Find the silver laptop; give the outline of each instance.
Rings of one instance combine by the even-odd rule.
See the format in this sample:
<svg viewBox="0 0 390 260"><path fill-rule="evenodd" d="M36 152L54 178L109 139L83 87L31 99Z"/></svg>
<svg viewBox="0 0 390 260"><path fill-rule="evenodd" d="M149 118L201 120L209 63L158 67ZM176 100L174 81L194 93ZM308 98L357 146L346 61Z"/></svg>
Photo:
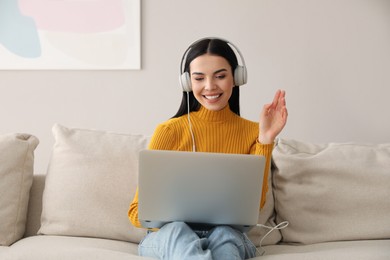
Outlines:
<svg viewBox="0 0 390 260"><path fill-rule="evenodd" d="M244 232L248 231L257 224L265 163L265 157L256 155L188 152L153 150L142 150L139 155L139 220L144 227L151 228L159 228L168 222L179 221L185 222L197 229L211 228L216 225L229 225Z"/></svg>

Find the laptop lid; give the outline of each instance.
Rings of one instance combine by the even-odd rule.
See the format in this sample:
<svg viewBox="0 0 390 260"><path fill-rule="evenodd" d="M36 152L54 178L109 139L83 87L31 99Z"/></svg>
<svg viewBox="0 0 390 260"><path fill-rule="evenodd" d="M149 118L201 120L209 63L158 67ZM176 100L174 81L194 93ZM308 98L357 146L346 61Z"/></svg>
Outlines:
<svg viewBox="0 0 390 260"><path fill-rule="evenodd" d="M144 227L151 228L159 228L168 222L181 221L190 224L223 225L230 225L244 232L248 231L252 227L257 224L265 163L265 157L257 155L229 154L215 153L189 152L153 150L142 150L139 155L139 220Z"/></svg>

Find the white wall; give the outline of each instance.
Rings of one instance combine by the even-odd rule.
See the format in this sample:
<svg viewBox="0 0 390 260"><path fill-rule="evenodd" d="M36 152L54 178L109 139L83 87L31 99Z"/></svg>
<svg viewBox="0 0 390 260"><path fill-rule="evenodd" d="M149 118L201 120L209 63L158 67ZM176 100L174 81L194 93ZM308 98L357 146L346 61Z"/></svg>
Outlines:
<svg viewBox="0 0 390 260"><path fill-rule="evenodd" d="M270 102L276 89L281 88L286 89L290 121L281 136L315 142L341 142L348 141L371 142L389 142L390 124L389 116L390 76L390 0L245 0L241 1L213 0L166 0L162 1L142 0L142 71L0 71L0 133L27 132L36 135L41 142L36 151L36 171L45 172L53 143L51 128L55 122L71 127L90 128L125 133L152 133L156 124L167 119L177 111L181 96L178 80L179 65L182 54L191 42L205 36L220 36L228 39L237 45L244 55L249 73L249 83L241 89L242 116L255 121L264 103Z"/></svg>

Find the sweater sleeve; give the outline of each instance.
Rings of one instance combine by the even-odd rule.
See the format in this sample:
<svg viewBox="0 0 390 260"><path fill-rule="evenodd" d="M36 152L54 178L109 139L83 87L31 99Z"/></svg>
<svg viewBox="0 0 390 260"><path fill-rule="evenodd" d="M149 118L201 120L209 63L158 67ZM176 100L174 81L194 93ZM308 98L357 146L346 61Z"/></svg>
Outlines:
<svg viewBox="0 0 390 260"><path fill-rule="evenodd" d="M170 128L163 124L160 124L156 129L149 144L148 149L159 150L173 150L176 143L172 141L175 140L173 131L170 130ZM140 228L142 227L138 217L138 187L137 187L135 195L131 204L128 211L128 217L133 226Z"/></svg>
<svg viewBox="0 0 390 260"><path fill-rule="evenodd" d="M173 130L168 126L165 124L160 124L156 129L149 144L148 149L155 150L177 150L177 137L174 130Z"/></svg>
<svg viewBox="0 0 390 260"><path fill-rule="evenodd" d="M265 156L266 160L263 179L262 194L261 199L260 208L263 208L265 204L266 200L266 195L268 191L269 187L268 186L268 178L270 170L272 154L274 144L262 144L257 141L256 141L255 145L252 147L251 154L255 154Z"/></svg>
<svg viewBox="0 0 390 260"><path fill-rule="evenodd" d="M137 187L135 195L128 211L128 215L129 219L133 226L140 228L142 227L142 226L139 220L138 215L138 187Z"/></svg>

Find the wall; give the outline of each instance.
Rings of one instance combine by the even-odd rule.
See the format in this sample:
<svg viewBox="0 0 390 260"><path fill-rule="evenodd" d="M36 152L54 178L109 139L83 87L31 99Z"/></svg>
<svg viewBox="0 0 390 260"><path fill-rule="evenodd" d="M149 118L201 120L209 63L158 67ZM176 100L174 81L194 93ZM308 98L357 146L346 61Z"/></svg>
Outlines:
<svg viewBox="0 0 390 260"><path fill-rule="evenodd" d="M203 36L217 36L227 38L238 46L244 55L249 74L249 83L241 88L242 116L256 121L263 104L270 102L276 89L281 88L286 89L289 114L289 122L281 136L315 142L389 142L390 122L388 114L390 107L388 100L390 90L390 0L250 0L237 1L215 0L168 0L162 1L142 0L142 71L0 71L0 133L27 132L36 135L41 142L36 151L36 171L44 172L50 157L50 152L54 141L51 132L52 124L57 123L72 127L89 128L125 133L142 133L151 134L158 123L167 119L177 111L181 96L178 80L179 65L182 54L190 43Z"/></svg>

